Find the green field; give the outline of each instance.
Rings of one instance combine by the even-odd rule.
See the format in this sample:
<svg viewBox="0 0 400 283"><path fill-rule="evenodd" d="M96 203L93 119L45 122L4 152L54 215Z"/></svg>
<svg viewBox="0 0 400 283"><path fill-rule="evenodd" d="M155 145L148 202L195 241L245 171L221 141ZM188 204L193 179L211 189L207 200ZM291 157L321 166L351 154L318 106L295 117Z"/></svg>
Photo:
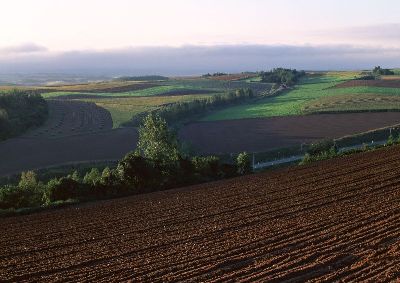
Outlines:
<svg viewBox="0 0 400 283"><path fill-rule="evenodd" d="M253 92L257 94L261 94L270 90L271 85L263 83L252 83L244 81L238 81L232 82L197 78L195 79L173 79L162 82L162 85L152 85L148 82L133 83L133 86L141 84L149 87L137 90L118 92L119 91L108 92L103 90L110 88L127 87L132 86L132 82L109 82L93 83L52 87L55 91L44 93L41 95L47 99L55 99L59 98L66 99L71 99L92 102L108 110L111 114L113 122L113 127L116 128L131 120L133 116L143 112L151 111L164 105L179 102L186 102L195 99L201 99L212 95L225 93L230 90L235 90L241 88L252 88Z"/></svg>
<svg viewBox="0 0 400 283"><path fill-rule="evenodd" d="M342 73L336 72L320 76L304 79L299 85L295 86L293 90L289 90L276 97L262 99L252 103L228 108L211 114L201 120L208 121L236 119L267 117L308 114L313 112L334 111L338 111L400 109L397 105L397 97L400 97L400 88L368 87L334 88L332 87L338 84L353 78L358 74L346 72ZM377 99L382 96L393 96L392 100L388 99L382 100ZM356 100L357 96L364 96L365 100L360 99ZM345 104L347 100L350 104Z"/></svg>
<svg viewBox="0 0 400 283"><path fill-rule="evenodd" d="M76 92L67 92L61 91L45 93L42 96L45 98L54 98L62 96L74 96L85 95L105 97L134 97L151 96L155 96L176 91L177 92L187 89L185 86L165 85L167 86L158 86L140 90L125 92L117 92L109 93L111 92L98 93ZM189 91L194 89L188 89L188 92Z"/></svg>
<svg viewBox="0 0 400 283"><path fill-rule="evenodd" d="M99 106L104 108L110 112L113 122L113 127L115 128L119 127L124 123L130 121L134 115L144 112L153 110L164 105L172 103L190 101L196 99L200 99L208 97L210 95L184 95L180 96L159 96L139 97L117 98L102 98L98 99L94 98L85 99L81 99L82 101L93 102Z"/></svg>

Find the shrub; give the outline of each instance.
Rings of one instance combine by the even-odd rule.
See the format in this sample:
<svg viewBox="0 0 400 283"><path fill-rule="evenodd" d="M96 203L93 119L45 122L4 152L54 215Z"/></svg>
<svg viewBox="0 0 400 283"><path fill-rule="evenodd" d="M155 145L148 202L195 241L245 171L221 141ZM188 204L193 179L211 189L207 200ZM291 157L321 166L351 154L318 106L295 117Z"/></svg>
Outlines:
<svg viewBox="0 0 400 283"><path fill-rule="evenodd" d="M237 157L236 161L238 174L243 175L248 174L252 172L252 169L250 157L248 153L244 152L241 152Z"/></svg>
<svg viewBox="0 0 400 283"><path fill-rule="evenodd" d="M40 191L33 188L23 188L16 186L11 185L7 185L0 188L0 209L4 209L15 208L13 209L39 206L43 203L41 199L42 195Z"/></svg>
<svg viewBox="0 0 400 283"><path fill-rule="evenodd" d="M150 184L150 183L154 182L160 178L158 172L156 172L155 168L151 166L150 162L143 157L135 153L128 153L119 163L116 170L117 175L122 183L130 187L131 189L136 188L144 188Z"/></svg>
<svg viewBox="0 0 400 283"><path fill-rule="evenodd" d="M336 146L333 140L324 140L319 142L311 144L312 145L308 148L307 153L308 153L312 156L314 156L322 154L324 152L329 151L332 147L336 147Z"/></svg>
<svg viewBox="0 0 400 283"><path fill-rule="evenodd" d="M217 178L220 174L220 161L218 157L214 156L209 156L205 157L196 157L192 158L192 163L194 167L195 172L199 175L198 176L209 178Z"/></svg>
<svg viewBox="0 0 400 283"><path fill-rule="evenodd" d="M391 134L390 134L387 140L386 145L389 146L393 145L395 142L394 136Z"/></svg>
<svg viewBox="0 0 400 283"><path fill-rule="evenodd" d="M53 179L49 181L46 187L46 191L44 197L46 203L54 202L55 201L72 199L76 198L80 195L84 195L84 191L79 192L80 185L78 182L70 178L64 177L60 179Z"/></svg>

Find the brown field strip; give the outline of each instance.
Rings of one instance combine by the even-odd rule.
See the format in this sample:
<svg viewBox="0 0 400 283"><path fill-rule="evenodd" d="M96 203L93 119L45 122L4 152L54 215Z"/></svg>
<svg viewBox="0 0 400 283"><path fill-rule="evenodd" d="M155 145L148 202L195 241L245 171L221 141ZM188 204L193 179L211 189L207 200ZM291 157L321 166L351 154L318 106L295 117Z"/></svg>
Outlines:
<svg viewBox="0 0 400 283"><path fill-rule="evenodd" d="M193 281L197 282L254 281L280 282L285 281L395 281L400 275L400 146L313 164L305 167L296 167L181 189L88 204L23 216L0 219L0 227L6 227L0 237L0 281L84 281L108 282L130 280L137 282Z"/></svg>
<svg viewBox="0 0 400 283"><path fill-rule="evenodd" d="M203 153L235 153L243 151L256 152L261 152L281 147L298 146L302 143L308 143L327 138L337 138L387 126L395 125L400 123L400 112L378 112L376 113L356 113L334 114L326 114L299 116L278 117L259 119L248 119L193 123L184 127L180 133L181 139L191 142L196 149Z"/></svg>
<svg viewBox="0 0 400 283"><path fill-rule="evenodd" d="M383 87L396 88L400 88L400 79L387 79L385 80L350 80L340 84L336 85L335 88L340 88L359 87Z"/></svg>

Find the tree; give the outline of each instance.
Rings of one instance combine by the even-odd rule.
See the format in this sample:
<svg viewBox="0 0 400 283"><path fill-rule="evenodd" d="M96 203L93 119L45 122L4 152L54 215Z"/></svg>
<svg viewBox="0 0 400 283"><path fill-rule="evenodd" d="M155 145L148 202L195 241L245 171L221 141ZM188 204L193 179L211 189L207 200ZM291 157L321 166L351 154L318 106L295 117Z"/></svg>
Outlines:
<svg viewBox="0 0 400 283"><path fill-rule="evenodd" d="M158 179L156 176L156 170L150 166L149 162L146 159L139 155L134 153L128 153L119 163L116 170L118 176L121 181L126 185L130 187L137 188L141 189L147 187L149 183L154 182Z"/></svg>
<svg viewBox="0 0 400 283"><path fill-rule="evenodd" d="M180 156L179 145L176 134L169 129L166 121L157 115L150 114L143 120L143 124L139 128L139 139L137 149L142 156L148 159L163 165L171 164L178 162Z"/></svg>
<svg viewBox="0 0 400 283"><path fill-rule="evenodd" d="M37 176L35 172L33 171L29 171L25 172L22 172L20 180L18 186L23 189L35 189L38 185Z"/></svg>
<svg viewBox="0 0 400 283"><path fill-rule="evenodd" d="M90 172L87 172L85 176L84 177L83 182L90 185L95 186L99 183L100 183L101 176L99 170L96 168L92 168Z"/></svg>
<svg viewBox="0 0 400 283"><path fill-rule="evenodd" d="M247 152L243 152L239 154L236 161L237 165L238 174L243 175L248 174L252 172L252 169L250 157L248 153Z"/></svg>

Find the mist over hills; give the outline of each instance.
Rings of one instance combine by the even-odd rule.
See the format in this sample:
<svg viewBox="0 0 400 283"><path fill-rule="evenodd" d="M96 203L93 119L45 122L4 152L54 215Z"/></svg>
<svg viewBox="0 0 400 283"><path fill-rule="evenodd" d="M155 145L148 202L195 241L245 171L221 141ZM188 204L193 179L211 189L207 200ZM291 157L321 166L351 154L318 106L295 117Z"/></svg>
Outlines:
<svg viewBox="0 0 400 283"><path fill-rule="evenodd" d="M97 51L91 50L60 52L53 52L44 47L33 44L28 44L0 50L0 72L4 79L4 74L22 75L47 73L56 74L71 75L97 78L130 75L142 75L155 74L171 76L178 75L197 75L209 72L226 72L233 73L238 72L264 70L279 66L309 70L349 70L370 68L374 65L389 67L400 66L400 49L395 48L372 47L345 45L303 45L299 46L291 45L229 45L199 46L191 45L179 47L137 47Z"/></svg>

